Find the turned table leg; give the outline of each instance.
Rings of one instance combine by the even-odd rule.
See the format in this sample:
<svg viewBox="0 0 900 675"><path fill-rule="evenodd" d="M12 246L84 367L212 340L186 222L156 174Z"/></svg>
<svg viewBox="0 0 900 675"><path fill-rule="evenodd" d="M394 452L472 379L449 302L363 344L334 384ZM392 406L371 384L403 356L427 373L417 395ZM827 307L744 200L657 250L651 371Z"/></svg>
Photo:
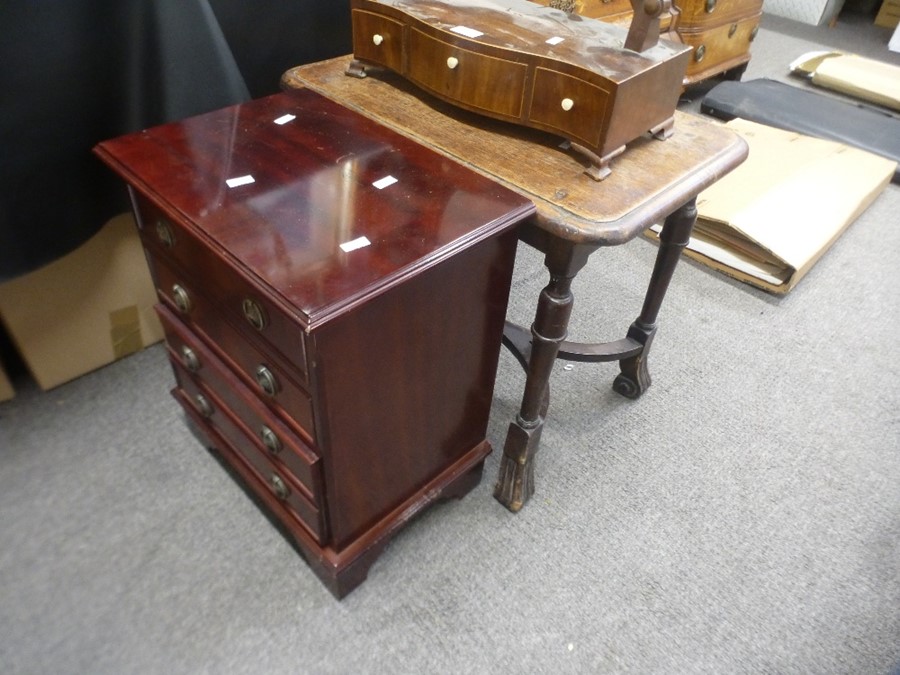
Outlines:
<svg viewBox="0 0 900 675"><path fill-rule="evenodd" d="M613 388L616 392L629 398L635 399L641 396L652 383L647 364L647 357L652 341L657 329L657 316L683 249L687 245L697 214L694 198L666 218L660 236L660 245L641 313L635 322L629 328L627 336L643 345L640 354L620 360L620 373L614 381Z"/></svg>
<svg viewBox="0 0 900 675"><path fill-rule="evenodd" d="M519 511L534 493L534 457L539 446L541 433L549 402L549 379L560 347L567 335L567 329L574 299L571 289L572 280L586 262L590 251L559 241L546 255L545 263L550 273L550 281L540 294L534 322L531 327L532 341L528 363L525 389L519 413L509 427L494 493L495 498L511 511Z"/></svg>

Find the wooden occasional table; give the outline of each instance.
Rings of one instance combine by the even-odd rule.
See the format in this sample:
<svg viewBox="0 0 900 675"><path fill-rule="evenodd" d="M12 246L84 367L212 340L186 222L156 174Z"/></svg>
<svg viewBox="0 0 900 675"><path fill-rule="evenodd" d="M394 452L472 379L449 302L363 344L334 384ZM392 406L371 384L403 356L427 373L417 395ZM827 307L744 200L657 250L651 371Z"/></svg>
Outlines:
<svg viewBox="0 0 900 675"><path fill-rule="evenodd" d="M590 362L619 361L621 371L613 383L614 390L628 398L637 398L651 385L646 359L657 328L657 316L670 281L696 219L695 197L704 189L735 168L748 156L746 142L716 123L676 111L674 136L664 141L644 137L628 145L628 150L611 164L612 174L599 184L584 173L585 160L560 148L558 138L462 111L427 95L395 74L383 72L361 79L345 75L351 57L347 56L294 68L285 73L281 81L285 88L310 88L391 128L528 197L536 205L536 214L520 226L519 239L544 253L550 280L538 298L536 314L530 332L507 322L504 341L527 370L526 384L520 411L509 427L494 496L511 511L519 511L534 492L534 461L549 404L548 382L556 358ZM577 344L566 341L567 327L573 306L572 281L593 252L602 247L625 244L659 221L664 221L659 250L641 312L623 339L601 344Z"/></svg>

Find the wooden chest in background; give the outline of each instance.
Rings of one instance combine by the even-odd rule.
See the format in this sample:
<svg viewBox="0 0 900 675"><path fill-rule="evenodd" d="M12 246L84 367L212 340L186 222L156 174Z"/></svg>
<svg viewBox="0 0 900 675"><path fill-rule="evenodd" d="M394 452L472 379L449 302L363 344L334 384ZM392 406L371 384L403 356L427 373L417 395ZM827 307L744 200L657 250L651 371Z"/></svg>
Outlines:
<svg viewBox="0 0 900 675"><path fill-rule="evenodd" d="M682 43L692 48L692 55L684 81L685 86L719 75L732 79L739 79L750 59L751 44L756 36L762 12L762 0L673 0L680 13L673 19L663 16L662 29L664 38ZM577 14L625 26L631 22L632 8L629 0L573 0L565 5L574 5ZM530 0L538 4L548 6L561 4L552 0Z"/></svg>
<svg viewBox="0 0 900 675"><path fill-rule="evenodd" d="M478 482L489 445L485 438L517 239L515 225L535 210L524 198L306 89L280 94L100 144L96 153L130 185L137 222L159 296L158 308L177 385L173 393L210 448L215 448L294 541L312 568L339 598L360 583L387 539L416 513L440 497L461 496Z"/></svg>

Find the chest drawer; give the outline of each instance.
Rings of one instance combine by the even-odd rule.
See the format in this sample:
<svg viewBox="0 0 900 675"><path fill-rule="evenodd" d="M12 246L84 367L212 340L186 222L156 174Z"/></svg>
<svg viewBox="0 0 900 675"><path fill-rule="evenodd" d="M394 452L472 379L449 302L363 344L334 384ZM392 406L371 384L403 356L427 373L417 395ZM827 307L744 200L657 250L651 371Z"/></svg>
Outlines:
<svg viewBox="0 0 900 675"><path fill-rule="evenodd" d="M623 15L631 15L633 9L630 0L582 0L577 5L576 9L577 13L587 17L608 19ZM549 0L539 0L538 4L549 5Z"/></svg>
<svg viewBox="0 0 900 675"><path fill-rule="evenodd" d="M254 393L235 377L207 347L164 307L157 305L157 310L164 328L169 355L173 362L179 364L190 374L203 380L227 406L234 415L249 431L259 449L269 455L273 461L291 473L298 482L304 486L310 499L318 505L321 501L321 461L315 451L300 437L295 434L265 407L259 402Z"/></svg>
<svg viewBox="0 0 900 675"><path fill-rule="evenodd" d="M360 10L353 10L352 15L352 25L354 50L358 57L377 63L399 72L402 68L402 45L403 27L401 23L380 15Z"/></svg>
<svg viewBox="0 0 900 675"><path fill-rule="evenodd" d="M179 388L176 396L197 424L211 427L228 445L230 450L237 455L251 469L259 484L253 487L257 490L264 490L274 498L321 543L325 537L322 513L311 501L303 489L290 474L282 470L268 459L256 446L249 434L227 409L227 405L207 386L189 375L177 362L172 362Z"/></svg>
<svg viewBox="0 0 900 675"><path fill-rule="evenodd" d="M607 113L608 92L582 79L544 68L538 67L535 72L530 118L537 123L558 131L563 135L593 145L599 144L603 126Z"/></svg>
<svg viewBox="0 0 900 675"><path fill-rule="evenodd" d="M232 267L219 257L197 236L168 217L149 200L137 196L136 203L143 240L156 255L171 260L181 269L189 271L192 278L201 280L209 295L216 298L218 309L255 332L275 349L280 352L296 371L299 378L305 382L307 374L305 335L294 319L285 313Z"/></svg>
<svg viewBox="0 0 900 675"><path fill-rule="evenodd" d="M749 57L750 44L755 37L761 15L757 14L741 20L698 31L679 30L679 34L684 44L693 47L693 55L688 70L688 76L696 79L706 73L722 72L739 62L746 61Z"/></svg>
<svg viewBox="0 0 900 675"><path fill-rule="evenodd" d="M454 100L464 105L499 115L517 119L522 115L526 79L528 68L526 64L475 52L444 42L412 27L409 33L409 56L407 71L409 79L441 96Z"/></svg>
<svg viewBox="0 0 900 675"><path fill-rule="evenodd" d="M283 367L279 361L261 349L244 334L233 327L215 308L205 294L198 292L192 282L176 271L162 259L151 260L151 268L158 285L159 294L168 308L205 338L206 343L215 347L224 361L236 371L250 388L269 406L310 439L316 438L311 399L305 390L293 380L291 370Z"/></svg>
<svg viewBox="0 0 900 675"><path fill-rule="evenodd" d="M683 30L696 30L720 25L724 23L732 23L759 14L762 9L762 2L758 0L682 0L677 3L680 10L680 14L675 28L679 33Z"/></svg>

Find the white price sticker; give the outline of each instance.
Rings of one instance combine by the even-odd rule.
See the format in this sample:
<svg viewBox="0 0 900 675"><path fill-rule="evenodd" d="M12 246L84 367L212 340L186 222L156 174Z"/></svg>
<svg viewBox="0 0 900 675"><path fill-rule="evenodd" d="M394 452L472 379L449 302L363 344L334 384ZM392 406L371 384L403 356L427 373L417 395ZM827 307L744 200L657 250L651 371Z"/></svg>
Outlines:
<svg viewBox="0 0 900 675"><path fill-rule="evenodd" d="M371 242L364 236L363 236L356 239L340 244L340 248L345 252L350 252L370 245Z"/></svg>
<svg viewBox="0 0 900 675"><path fill-rule="evenodd" d="M398 179L390 175L388 175L372 183L373 186L380 190L390 186L398 182Z"/></svg>
<svg viewBox="0 0 900 675"><path fill-rule="evenodd" d="M226 184L229 188L233 188L238 187L244 185L251 184L255 182L255 180L252 175L246 175L232 178L226 180Z"/></svg>
<svg viewBox="0 0 900 675"><path fill-rule="evenodd" d="M483 35L483 32L465 26L456 26L450 29L451 31L469 38L477 38Z"/></svg>

